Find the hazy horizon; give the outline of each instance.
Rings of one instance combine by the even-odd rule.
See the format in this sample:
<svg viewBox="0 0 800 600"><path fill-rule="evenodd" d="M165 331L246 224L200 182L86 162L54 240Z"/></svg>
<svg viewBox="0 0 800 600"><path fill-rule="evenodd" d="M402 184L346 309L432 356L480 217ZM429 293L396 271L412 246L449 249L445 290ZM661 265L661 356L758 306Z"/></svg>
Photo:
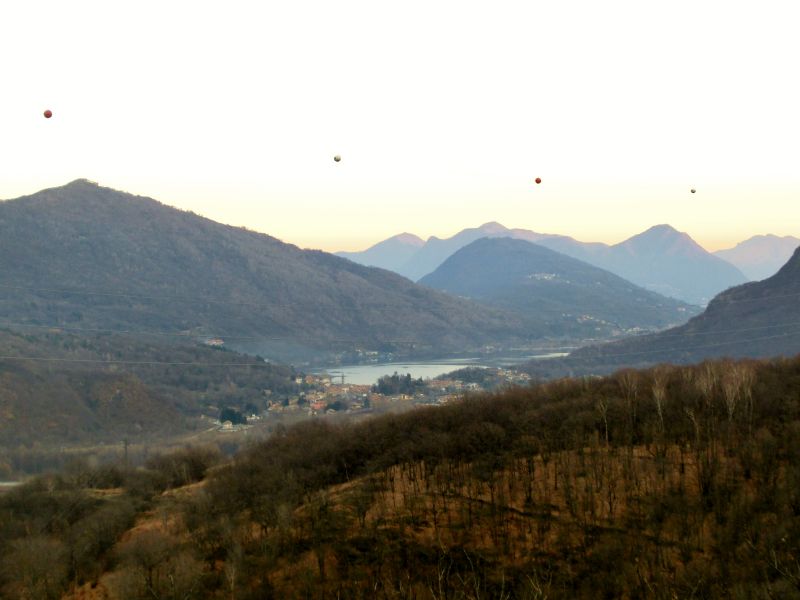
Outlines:
<svg viewBox="0 0 800 600"><path fill-rule="evenodd" d="M800 231L798 152L800 84L791 76L800 44L795 28L800 9L790 2L766 1L757 6L679 1L665 7L627 0L544 4L520 2L487 5L444 0L433 4L416 0L397 7L355 0L274 4L232 1L222 10L213 3L105 2L90 0L63 3L47 0L39 4L13 3L2 10L7 28L0 41L6 64L0 126L2 132L0 198L12 198L83 177L232 224L262 231L299 245L333 251L362 249L402 231L443 237L488 221L608 243L618 242L657 223L669 223L711 251L730 247L754 234L797 235Z"/></svg>
<svg viewBox="0 0 800 600"><path fill-rule="evenodd" d="M474 229L491 222L496 222L508 229L526 229L545 234L557 234L572 237L581 242L601 242L611 245L624 241L657 225L669 225L680 231L687 233L692 239L709 252L731 248L742 242L759 235L771 235L800 237L800 232L795 233L779 234L772 231L755 232L718 247L704 243L705 237L701 234L683 230L672 223L662 222L654 222L644 226L640 229L621 234L621 237L610 238L592 237L589 231L585 237L580 237L569 231L550 231L531 226L491 219L476 223L466 223L462 226L450 227L443 231L435 231L422 235L420 231L430 231L431 227L424 222L418 223L418 228L411 230L396 231L379 238L372 236L363 236L350 241L347 247L340 247L333 245L325 247L319 244L304 245L296 240L280 236L273 231L257 229L246 223L231 222L202 213L191 207L182 207L171 203L166 199L147 195L134 190L123 189L101 182L94 182L101 186L136 195L150 197L168 206L182 210L191 210L199 215L224 224L239 227L243 226L249 229L275 237L282 241L310 249L317 249L332 253L339 252L356 252L365 250L374 245L403 233L415 235L425 241L432 237L447 239L466 229ZM12 198L0 198L0 202L31 195L42 190L33 190ZM358 240L363 240L360 246ZM347 240L342 244L348 244Z"/></svg>

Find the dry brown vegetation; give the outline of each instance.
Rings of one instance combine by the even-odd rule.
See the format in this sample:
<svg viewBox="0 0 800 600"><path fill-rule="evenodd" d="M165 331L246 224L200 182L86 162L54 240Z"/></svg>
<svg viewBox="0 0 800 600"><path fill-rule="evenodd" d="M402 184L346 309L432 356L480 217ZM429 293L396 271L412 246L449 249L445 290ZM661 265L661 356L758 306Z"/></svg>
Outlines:
<svg viewBox="0 0 800 600"><path fill-rule="evenodd" d="M563 380L468 400L454 405L340 426L312 422L288 429L238 455L232 463L213 469L202 485L154 496L140 480L138 498L155 497L147 506L151 526L117 534L115 544L98 554L101 567L86 572L67 566L54 572L60 581L38 583L61 589L98 581L108 598L418 598L800 598L800 358L767 362L710 362L692 367L660 367L646 371L622 371L609 378ZM10 521L5 521L3 549L11 548L11 564L24 565L25 549L54 559L72 546L52 527L32 536L7 536ZM188 454L149 465L173 486L201 477L207 465ZM20 591L35 584L34 570L5 571L5 593L12 598L28 598Z"/></svg>

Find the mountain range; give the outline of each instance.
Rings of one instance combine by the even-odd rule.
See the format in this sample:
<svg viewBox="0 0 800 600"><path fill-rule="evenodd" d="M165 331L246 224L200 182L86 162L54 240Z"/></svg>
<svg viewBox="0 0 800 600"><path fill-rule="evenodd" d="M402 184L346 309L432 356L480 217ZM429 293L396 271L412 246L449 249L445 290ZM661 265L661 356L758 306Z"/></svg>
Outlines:
<svg viewBox="0 0 800 600"><path fill-rule="evenodd" d="M537 325L552 335L567 333L577 337L606 337L635 332L643 327L660 328L684 322L700 309L641 288L609 272L539 245L517 238L481 238L458 250L448 258L434 272L420 279L421 284L491 305L512 310L537 320Z"/></svg>
<svg viewBox="0 0 800 600"><path fill-rule="evenodd" d="M303 250L267 235L224 225L152 200L105 188L85 180L77 180L65 186L46 190L26 197L0 202L0 322L191 334L224 338L229 346L276 359L306 348L329 351L356 346L369 349L402 350L413 344L440 354L535 335L520 317L421 286L387 270L368 268L321 251Z"/></svg>
<svg viewBox="0 0 800 600"><path fill-rule="evenodd" d="M746 283L722 292L710 302L704 312L680 326L657 333L629 338L615 342L582 348L562 359L527 364L526 369L533 373L549 376L584 373L602 374L624 367L647 366L664 362L687 364L718 357L757 358L780 356L792 356L800 352L800 247L777 273L764 281Z"/></svg>
<svg viewBox="0 0 800 600"><path fill-rule="evenodd" d="M769 234L754 236L738 244L733 248L718 251L713 254L736 266L750 279L756 281L763 280L775 274L790 257L796 248L800 247L800 238L789 236L781 237Z"/></svg>
<svg viewBox="0 0 800 600"><path fill-rule="evenodd" d="M312 352L321 358L354 348L392 352L399 356L428 356L467 352L489 345L520 345L543 337L600 336L666 326L692 315L692 308L649 293L592 266L611 261L633 281L659 273L671 280L674 287L696 285L695 296L743 277L733 266L699 248L687 235L661 225L615 246L582 243L565 236L545 235L491 223L445 240L398 236L373 253L373 258L387 261L400 246L413 258L444 269L419 285L387 269L367 267L321 251L301 249L261 233L224 225L149 199L102 187L83 179L66 185L0 203L0 327L70 328L74 331L153 333L169 340L223 338L227 347L284 361ZM456 257L455 252L485 237L515 237L535 244L478 246ZM586 265L571 260L568 255L583 254ZM510 260L524 247L525 258ZM644 288L658 287L652 276ZM707 289L691 281L702 277Z"/></svg>
<svg viewBox="0 0 800 600"><path fill-rule="evenodd" d="M486 237L510 237L535 243L609 271L647 289L693 304L704 305L717 293L732 286L747 282L747 277L732 264L706 251L689 236L667 225L659 225L618 244L584 243L567 236L541 233L523 229L509 229L498 223L492 221L477 228L466 229L447 239L431 237L421 246L416 242L409 244L396 243L382 246L383 242L361 253L347 253L349 259L393 270L413 280L418 280L433 271L457 250L478 239ZM390 249L402 249L403 260L390 257ZM379 245L381 252L373 251Z"/></svg>
<svg viewBox="0 0 800 600"><path fill-rule="evenodd" d="M410 233L402 233L376 244L362 252L343 252L335 253L339 256L367 266L374 266L401 273L403 267L411 258L426 243L420 238Z"/></svg>

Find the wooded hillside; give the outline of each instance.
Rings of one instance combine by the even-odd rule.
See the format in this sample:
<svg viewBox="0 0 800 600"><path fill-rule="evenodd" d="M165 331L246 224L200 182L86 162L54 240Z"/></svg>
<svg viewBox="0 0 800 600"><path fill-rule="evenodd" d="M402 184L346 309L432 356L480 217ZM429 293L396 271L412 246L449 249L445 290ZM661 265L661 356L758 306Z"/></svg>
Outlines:
<svg viewBox="0 0 800 600"><path fill-rule="evenodd" d="M189 454L149 464L149 470L118 474L105 484L125 489L72 514L65 498L86 496L91 476L25 486L0 498L0 529L5 560L4 591L9 598L23 598L35 584L33 555L51 557L54 590L79 585L84 594L107 594L111 598L445 598L796 597L800 591L797 551L800 531L800 358L761 362L710 362L692 366L621 372L606 378L563 380L341 427L312 422L284 431L240 454L231 464L205 470L215 461ZM107 534L117 541L93 546L86 563L74 563L76 522L114 505L121 527ZM135 527L125 532L122 506L133 501ZM26 510L55 503L57 518L44 518ZM159 490L205 476L203 483L159 495ZM61 499L56 493L66 485L72 491Z"/></svg>

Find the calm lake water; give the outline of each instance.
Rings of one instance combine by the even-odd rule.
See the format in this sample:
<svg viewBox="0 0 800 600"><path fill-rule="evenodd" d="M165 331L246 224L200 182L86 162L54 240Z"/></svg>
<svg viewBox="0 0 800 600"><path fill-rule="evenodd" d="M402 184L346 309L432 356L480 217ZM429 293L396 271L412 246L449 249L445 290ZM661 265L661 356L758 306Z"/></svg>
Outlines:
<svg viewBox="0 0 800 600"><path fill-rule="evenodd" d="M397 373L402 376L409 374L415 379L420 378L424 379L431 378L469 366L476 367L482 367L519 364L527 360L552 358L566 355L563 353L553 353L549 354L514 358L513 362L500 360L488 364L473 358L442 360L444 361L423 362L387 363L333 367L316 371L325 372L337 378L344 374L345 383L361 385L370 385L375 383L380 377Z"/></svg>

